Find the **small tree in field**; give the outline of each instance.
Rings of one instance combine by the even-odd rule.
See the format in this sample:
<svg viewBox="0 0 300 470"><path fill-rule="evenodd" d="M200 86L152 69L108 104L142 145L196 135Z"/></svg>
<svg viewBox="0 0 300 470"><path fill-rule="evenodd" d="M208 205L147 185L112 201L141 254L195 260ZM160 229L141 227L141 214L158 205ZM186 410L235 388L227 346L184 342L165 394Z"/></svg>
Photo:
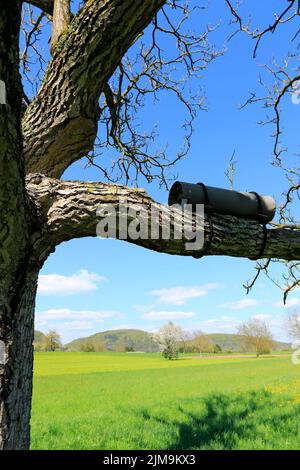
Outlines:
<svg viewBox="0 0 300 470"><path fill-rule="evenodd" d="M48 334L45 335L45 339L44 341L45 347L45 351L52 351L52 352L58 349L61 349L62 345L61 343L60 336L55 330L50 330Z"/></svg>
<svg viewBox="0 0 300 470"><path fill-rule="evenodd" d="M192 334L188 331L186 331L182 330L182 334L181 336L179 348L179 352L184 353L190 352L191 348L191 344Z"/></svg>
<svg viewBox="0 0 300 470"><path fill-rule="evenodd" d="M193 343L193 351L194 351L200 354L204 353L213 352L213 345L207 335L201 331L196 331L194 334L193 340L192 345Z"/></svg>
<svg viewBox="0 0 300 470"><path fill-rule="evenodd" d="M219 344L215 344L213 348L213 352L216 354L222 352L222 348Z"/></svg>
<svg viewBox="0 0 300 470"><path fill-rule="evenodd" d="M273 336L268 326L264 321L257 319L253 319L248 321L241 324L238 329L238 334L241 335L241 339L243 346L246 351L255 351L256 356L258 357L262 354L270 353L273 346Z"/></svg>
<svg viewBox="0 0 300 470"><path fill-rule="evenodd" d="M300 340L300 317L299 313L295 311L290 315L288 317L286 323L286 328L288 333L291 338L298 340Z"/></svg>
<svg viewBox="0 0 300 470"><path fill-rule="evenodd" d="M161 348L162 354L164 357L170 360L178 358L179 348L180 343L184 337L184 333L181 327L177 325L170 321L165 325L160 328L158 332L155 336L157 341Z"/></svg>
<svg viewBox="0 0 300 470"><path fill-rule="evenodd" d="M95 348L93 344L89 342L85 342L87 343L83 343L80 348L81 352L95 352Z"/></svg>

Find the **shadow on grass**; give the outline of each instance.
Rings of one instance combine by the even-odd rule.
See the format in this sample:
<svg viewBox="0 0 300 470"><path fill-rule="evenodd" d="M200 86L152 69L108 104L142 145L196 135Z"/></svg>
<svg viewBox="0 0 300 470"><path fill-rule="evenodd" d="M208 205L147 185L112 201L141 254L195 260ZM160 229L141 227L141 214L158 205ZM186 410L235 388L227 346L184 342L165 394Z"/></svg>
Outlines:
<svg viewBox="0 0 300 470"><path fill-rule="evenodd" d="M216 442L217 446L223 449L231 449L236 447L237 443L241 436L251 436L254 431L254 423L247 418L258 409L258 405L257 398L255 393L251 393L247 400L243 397L242 406L237 396L234 400L228 396L219 394L211 395L203 400L204 412L199 415L193 412L184 412L184 408L180 407L180 411L188 418L187 422L179 423L178 430L178 438L171 446L172 449L178 449L212 448Z"/></svg>
<svg viewBox="0 0 300 470"><path fill-rule="evenodd" d="M172 420L156 416L146 410L141 411L144 420L153 420L157 423L173 429L172 436L168 449L175 450L217 449L230 450L242 448L261 449L300 448L300 435L300 406L281 396L277 396L265 391L254 391L245 393L232 395L218 394L212 394L197 402L193 400L194 406L187 402L182 406L176 407L176 414L181 418Z"/></svg>

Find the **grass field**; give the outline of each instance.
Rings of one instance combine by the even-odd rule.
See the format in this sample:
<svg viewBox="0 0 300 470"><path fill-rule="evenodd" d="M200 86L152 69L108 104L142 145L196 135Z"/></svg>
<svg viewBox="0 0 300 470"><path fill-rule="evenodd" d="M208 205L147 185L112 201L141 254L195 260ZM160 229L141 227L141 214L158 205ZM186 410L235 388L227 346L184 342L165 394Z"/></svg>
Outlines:
<svg viewBox="0 0 300 470"><path fill-rule="evenodd" d="M290 357L240 358L226 358L212 359L183 358L176 361L168 361L155 354L97 353L36 353L32 418L32 449L261 449L300 449L300 366L292 365Z"/></svg>

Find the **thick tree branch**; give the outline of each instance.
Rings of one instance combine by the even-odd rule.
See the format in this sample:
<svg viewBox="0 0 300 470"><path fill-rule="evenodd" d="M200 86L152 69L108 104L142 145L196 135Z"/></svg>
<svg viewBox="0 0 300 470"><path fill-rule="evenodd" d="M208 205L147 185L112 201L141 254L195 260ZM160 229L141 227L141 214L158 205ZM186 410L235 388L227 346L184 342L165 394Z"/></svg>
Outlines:
<svg viewBox="0 0 300 470"><path fill-rule="evenodd" d="M69 24L71 19L70 12L70 0L54 0L53 19L52 23L51 44L51 53L53 54L57 41L61 34L65 31Z"/></svg>
<svg viewBox="0 0 300 470"><path fill-rule="evenodd" d="M171 209L152 200L145 191L124 186L99 183L91 183L76 181L63 181L47 178L42 175L37 174L27 176L27 186L29 194L35 203L44 228L33 235L33 242L36 251L40 253L40 258L46 257L54 248L59 243L75 238L90 236L96 236L96 227L99 220L95 212L109 204L119 213L119 201L127 201L128 206L139 205L141 212L137 219L142 225L153 209L161 213L159 224L161 230L166 229L171 216L171 236L167 239L140 239L134 240L129 238L126 240L149 249L174 255L191 256L202 254L191 249L186 250L186 240L174 239L174 230L180 230L182 226L182 221L179 210L172 215ZM206 255L222 255L247 258L255 258L260 251L263 238L263 227L254 220L241 219L231 216L216 214L212 216L214 237ZM300 230L281 229L269 229L264 257L269 258L280 258L288 260L300 260ZM118 232L115 237L120 238Z"/></svg>
<svg viewBox="0 0 300 470"><path fill-rule="evenodd" d="M164 4L166 0L105 0L101 1L89 0L72 21L68 29L60 37L54 51L53 59L49 65L45 75L43 84L38 94L26 111L23 121L24 147L27 164L27 172L40 172L58 178L70 164L92 150L97 131L97 124L99 117L98 101L104 85L114 72L126 52L138 35L144 30L160 7Z"/></svg>
<svg viewBox="0 0 300 470"><path fill-rule="evenodd" d="M53 15L54 0L26 0L26 3L28 3L32 5L37 7L43 11L47 14L51 16Z"/></svg>
<svg viewBox="0 0 300 470"><path fill-rule="evenodd" d="M35 7L40 8L40 10L44 11L48 15L52 16L53 14L54 0L26 0L26 3L29 3L29 5L33 5Z"/></svg>

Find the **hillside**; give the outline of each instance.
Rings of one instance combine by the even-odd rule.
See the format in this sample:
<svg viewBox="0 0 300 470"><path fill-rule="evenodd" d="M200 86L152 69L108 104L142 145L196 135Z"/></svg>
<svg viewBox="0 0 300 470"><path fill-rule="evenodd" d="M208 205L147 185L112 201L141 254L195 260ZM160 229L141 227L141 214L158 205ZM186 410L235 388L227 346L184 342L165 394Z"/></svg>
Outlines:
<svg viewBox="0 0 300 470"><path fill-rule="evenodd" d="M115 351L122 351L127 348L135 351L152 352L158 351L158 346L151 334L142 330L132 329L124 329L120 330L111 330L98 333L88 337L81 338L74 340L66 345L66 348L71 351L80 351L83 346L88 344L93 346L96 351L102 351L106 350Z"/></svg>
<svg viewBox="0 0 300 470"><path fill-rule="evenodd" d="M221 347L223 351L229 350L236 351L241 351L241 341L242 337L237 334L229 334L217 333L215 334L208 334L207 336L209 337L213 344L217 344ZM274 341L274 350L281 350L290 349L291 345L288 343L278 341Z"/></svg>
<svg viewBox="0 0 300 470"><path fill-rule="evenodd" d="M122 329L118 330L111 330L97 333L91 336L76 339L64 346L70 351L79 351L86 346L92 346L94 350L99 352L107 350L112 351L121 351L128 350L148 352L155 352L159 349L157 344L154 340L152 334L142 330L132 329ZM209 334L207 335L213 344L217 344L221 347L223 351L231 351L235 352L241 350L241 336L236 334L220 334ZM282 350L290 348L290 344L276 341L274 350Z"/></svg>

